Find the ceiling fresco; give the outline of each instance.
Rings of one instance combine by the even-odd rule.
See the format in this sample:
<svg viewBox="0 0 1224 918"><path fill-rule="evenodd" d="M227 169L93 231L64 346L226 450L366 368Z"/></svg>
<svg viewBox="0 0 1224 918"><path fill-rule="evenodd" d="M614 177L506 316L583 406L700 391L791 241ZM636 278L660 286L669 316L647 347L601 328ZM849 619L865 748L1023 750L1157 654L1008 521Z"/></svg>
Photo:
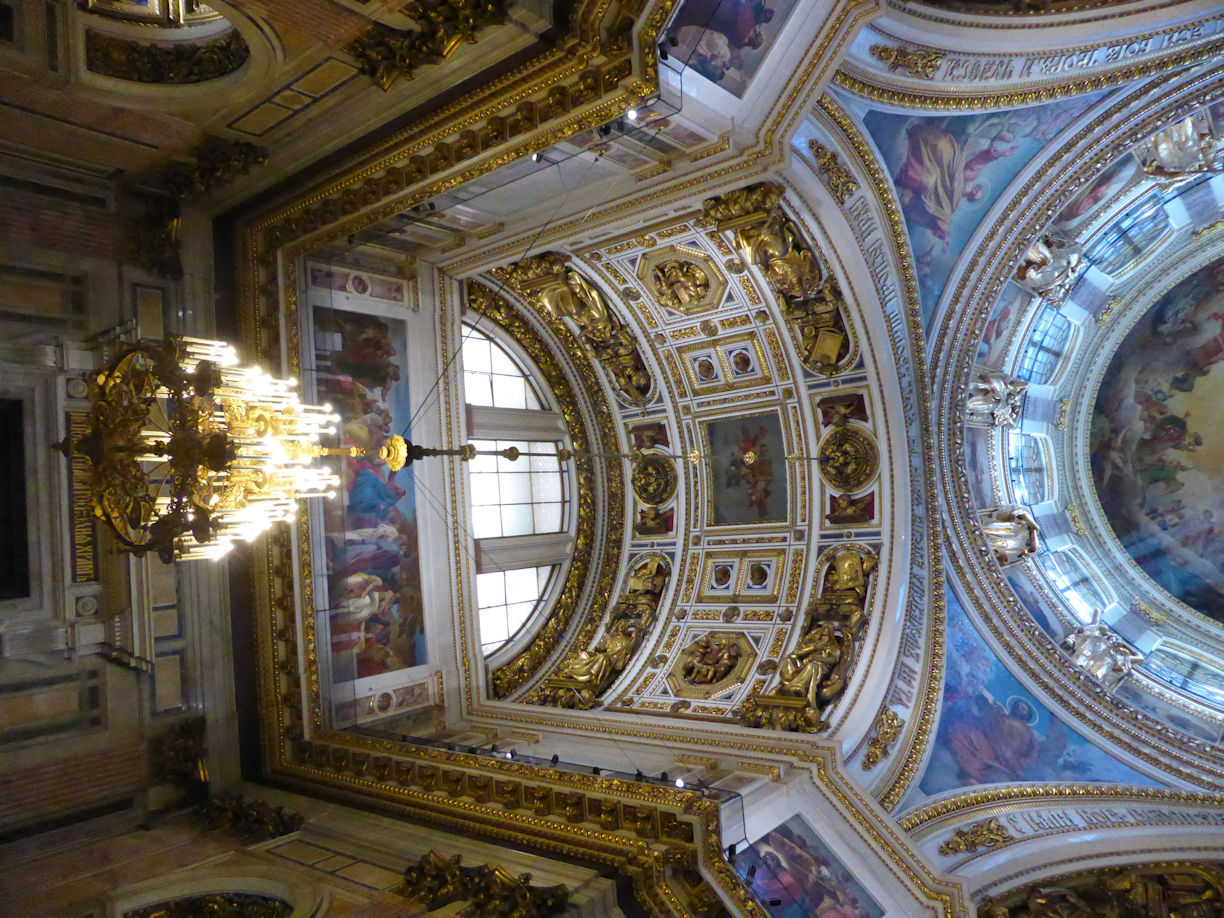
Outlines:
<svg viewBox="0 0 1224 918"><path fill-rule="evenodd" d="M936 796L981 785L1026 782L1102 782L1152 786L1153 780L1121 763L1083 737L1043 704L1005 667L971 623L954 589L947 589L948 650L943 705L930 760L917 786L903 804L903 810Z"/></svg>
<svg viewBox="0 0 1224 918"><path fill-rule="evenodd" d="M867 111L863 121L887 168L903 213L917 274L925 323L930 321L952 269L983 218L1019 172L1059 132L1100 98L1100 93L1068 100L999 112L954 116Z"/></svg>
<svg viewBox="0 0 1224 918"><path fill-rule="evenodd" d="M1220 489L1224 470L1224 437L1219 433L1219 406L1224 403L1224 302L1224 261L1217 261L1194 272L1160 297L1128 333L1105 371L1093 411L1090 448L1093 479L1106 517L1125 550L1164 589L1194 609L1224 624L1224 498Z"/></svg>
<svg viewBox="0 0 1224 918"><path fill-rule="evenodd" d="M669 40L676 41L672 54L698 74L739 98L743 98L750 83L768 54L796 4L796 0L688 0L679 9L668 31Z"/></svg>

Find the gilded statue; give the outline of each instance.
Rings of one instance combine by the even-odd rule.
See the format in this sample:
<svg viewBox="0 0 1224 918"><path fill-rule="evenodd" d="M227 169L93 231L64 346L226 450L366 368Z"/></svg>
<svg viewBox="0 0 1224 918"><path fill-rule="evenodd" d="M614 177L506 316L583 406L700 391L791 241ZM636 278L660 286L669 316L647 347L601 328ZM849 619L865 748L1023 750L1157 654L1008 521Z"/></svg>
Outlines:
<svg viewBox="0 0 1224 918"><path fill-rule="evenodd" d="M1021 287L1044 298L1054 305L1062 304L1084 262L1082 248L1076 242L1060 235L1048 233L1038 238L1025 252L1013 276L1013 280Z"/></svg>
<svg viewBox="0 0 1224 918"><path fill-rule="evenodd" d="M840 639L832 624L825 622L803 636L795 650L781 659L778 671L779 675L778 694L805 698L810 709L817 712L824 702L840 693L840 684L831 678L834 669L841 659L843 647Z"/></svg>
<svg viewBox="0 0 1224 918"><path fill-rule="evenodd" d="M836 552L825 570L823 589L808 610L806 629L795 648L780 660L775 691L749 699L740 712L742 722L748 725L782 730L817 731L825 726L824 712L845 692L856 658L856 645L866 623L866 597L869 577L877 565L876 557L848 546Z"/></svg>
<svg viewBox="0 0 1224 918"><path fill-rule="evenodd" d="M1219 174L1224 168L1219 164L1220 141L1212 135L1208 121L1204 121L1201 115L1192 115L1155 133L1149 142L1150 146L1144 169L1147 174L1168 184L1174 184L1195 174Z"/></svg>
<svg viewBox="0 0 1224 918"><path fill-rule="evenodd" d="M1075 630L1066 636L1061 645L1071 656L1072 662L1102 684L1108 691L1113 689L1145 658L1102 621L1101 609L1095 609L1090 623Z"/></svg>
<svg viewBox="0 0 1224 918"><path fill-rule="evenodd" d="M723 224L759 213L773 210L780 202L783 190L782 186L776 183L761 182L708 199L703 202L703 220L707 223L713 223L721 228L727 228Z"/></svg>
<svg viewBox="0 0 1224 918"><path fill-rule="evenodd" d="M782 187L768 183L759 183L704 202L704 217L722 231L730 231L742 260L760 268L781 300L790 329L804 364L817 372L832 373L842 353L848 337L840 309L844 302L835 279L828 274L818 254L805 241L798 227L781 209Z"/></svg>
<svg viewBox="0 0 1224 918"><path fill-rule="evenodd" d="M966 421L973 426L999 428L1013 428L1018 421L1023 405L1023 399L1028 383L1000 371L979 369L969 385L966 403Z"/></svg>
<svg viewBox="0 0 1224 918"><path fill-rule="evenodd" d="M742 650L738 642L728 637L721 637L713 639L708 635L702 635L686 653L680 672L685 682L695 686L713 685L722 681L732 673L742 656Z"/></svg>
<svg viewBox="0 0 1224 918"><path fill-rule="evenodd" d="M979 511L979 518L991 552L1001 566L1014 564L1037 551L1039 547L1038 536L1040 528L1028 509L1020 505L1007 505Z"/></svg>
<svg viewBox="0 0 1224 918"><path fill-rule="evenodd" d="M655 613L670 576L670 568L660 556L651 556L629 573L623 593L611 607L603 637L592 648L582 650L562 663L555 675L545 680L539 691L528 697L528 702L553 704L560 707L586 709L594 707L598 699L628 665L654 620Z"/></svg>
<svg viewBox="0 0 1224 918"><path fill-rule="evenodd" d="M587 686L587 691L593 697L601 693L612 675L622 670L628 663L636 646L635 622L630 619L623 619L612 627L597 646L591 650L580 651L576 659L570 661L560 670L560 678Z"/></svg>
<svg viewBox="0 0 1224 918"><path fill-rule="evenodd" d="M554 252L548 252L518 262L505 269L504 275L549 318L555 321L564 319L574 324L587 347L612 377L618 392L631 404L640 404L648 400L652 387L652 381L633 334L616 318L600 290L582 275L568 266L567 256Z"/></svg>
<svg viewBox="0 0 1224 918"><path fill-rule="evenodd" d="M672 259L655 266L652 276L652 283L658 302L667 308L678 309L700 301L710 292L710 280L704 270L694 262L677 259Z"/></svg>

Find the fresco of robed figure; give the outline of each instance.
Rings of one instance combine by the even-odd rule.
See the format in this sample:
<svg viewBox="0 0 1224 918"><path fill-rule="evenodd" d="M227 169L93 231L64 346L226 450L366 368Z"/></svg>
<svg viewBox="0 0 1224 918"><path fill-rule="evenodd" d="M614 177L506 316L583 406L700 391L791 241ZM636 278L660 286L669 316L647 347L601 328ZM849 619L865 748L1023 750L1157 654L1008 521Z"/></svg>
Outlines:
<svg viewBox="0 0 1224 918"><path fill-rule="evenodd" d="M324 502L328 584L333 683L340 683L426 663L426 652L414 488L411 467L392 473L383 463L363 458L346 458L341 465L342 499ZM390 434L400 433L411 413L407 379L403 367L407 331L403 321L325 307L314 308L315 366L320 401L331 403L340 417L340 444L378 449Z"/></svg>
<svg viewBox="0 0 1224 918"><path fill-rule="evenodd" d="M947 657L943 705L932 753L918 788L904 803L903 810L927 797L975 785L1026 782L1103 782L1152 786L1152 780L1116 760L1065 725L1008 671L974 628L953 590L947 589Z"/></svg>
<svg viewBox="0 0 1224 918"><path fill-rule="evenodd" d="M885 912L863 885L856 880L831 848L818 837L813 829L801 815L794 815L768 832L734 859L736 869L745 879L752 867L751 890L758 901L762 902L772 918L881 918Z"/></svg>
<svg viewBox="0 0 1224 918"><path fill-rule="evenodd" d="M1220 405L1224 403L1224 266L1223 259L1203 267L1173 286L1141 317L1118 348L1102 378L1094 408L1090 444L1093 477L1101 505L1116 536L1136 563L1165 590L1198 612L1224 624L1224 435L1219 432Z"/></svg>
<svg viewBox="0 0 1224 918"><path fill-rule="evenodd" d="M880 151L889 170L906 223L920 289L924 321L932 316L952 269L979 223L1005 188L1037 152L1097 99L1100 94L1002 112L957 116L913 116L870 110L863 123Z"/></svg>
<svg viewBox="0 0 1224 918"><path fill-rule="evenodd" d="M669 56L741 99L795 5L795 0L686 0L666 33L677 42Z"/></svg>

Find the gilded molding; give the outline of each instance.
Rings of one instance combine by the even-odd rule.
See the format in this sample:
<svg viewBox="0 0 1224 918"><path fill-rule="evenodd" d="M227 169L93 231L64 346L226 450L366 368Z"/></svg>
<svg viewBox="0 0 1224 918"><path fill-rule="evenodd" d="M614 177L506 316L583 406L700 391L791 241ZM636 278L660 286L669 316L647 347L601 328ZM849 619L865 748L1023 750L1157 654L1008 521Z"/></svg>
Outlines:
<svg viewBox="0 0 1224 918"><path fill-rule="evenodd" d="M984 918L1041 918L1052 915L1091 915L1103 918L1124 918L1131 915L1170 916L1219 914L1219 903L1224 900L1224 866L1217 863L1178 861L1098 868L1046 878L994 896L979 905L978 914Z"/></svg>
<svg viewBox="0 0 1224 918"><path fill-rule="evenodd" d="M875 82L871 72L849 60L832 76L834 85L870 100L906 108L933 110L982 110L1033 105L1039 102L1095 92L1211 59L1219 54L1224 45L1224 40L1208 43L1115 69L1071 78L1051 84L1034 83L1033 88L1021 90L999 90L971 93L956 89L902 90Z"/></svg>
<svg viewBox="0 0 1224 918"><path fill-rule="evenodd" d="M1118 803L1141 802L1224 808L1224 796L1217 794L1096 784L1044 784L1046 785L1000 786L956 796L925 805L901 817L897 823L903 831L912 834L930 831L962 815L984 807L995 808L999 811L1040 804L1066 806L1082 802L1111 802Z"/></svg>
<svg viewBox="0 0 1224 918"><path fill-rule="evenodd" d="M924 623L925 641L918 691L917 717L899 766L890 766L895 772L878 799L886 810L892 810L903 798L916 777L934 730L941 692L945 650L944 629L943 565L940 552L928 552L928 621ZM904 256L909 250L900 248L908 237L896 198L889 190L890 184L879 163L854 123L830 95L826 94L819 100L819 111L830 120L856 158L859 168L870 178L865 186L873 190L888 222L888 239L902 276L904 310L910 347L913 352L911 366L916 390L924 393L929 391L921 304L912 259ZM921 432L927 521L926 539L930 545L940 545L943 537L933 477L935 446L926 399L917 399L917 408ZM891 674L894 684L903 662L899 657ZM902 355L894 351L894 357L901 363Z"/></svg>

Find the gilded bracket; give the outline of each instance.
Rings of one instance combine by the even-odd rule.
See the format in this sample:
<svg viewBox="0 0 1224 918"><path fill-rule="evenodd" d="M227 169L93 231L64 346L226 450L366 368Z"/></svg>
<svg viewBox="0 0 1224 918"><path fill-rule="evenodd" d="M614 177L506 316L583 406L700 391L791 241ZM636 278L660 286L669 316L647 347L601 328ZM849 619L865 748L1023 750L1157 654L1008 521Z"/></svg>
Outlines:
<svg viewBox="0 0 1224 918"><path fill-rule="evenodd" d="M1015 840L1008 828L999 822L997 818L991 817L974 823L967 827L956 829L952 835L939 846L938 853L943 856L974 853L981 849L993 849L1009 844Z"/></svg>
<svg viewBox="0 0 1224 918"><path fill-rule="evenodd" d="M893 709L885 709L877 718L873 725L874 733L868 740L867 749L862 762L862 766L865 771L872 769L890 754L892 745L899 737L904 727L904 721Z"/></svg>

